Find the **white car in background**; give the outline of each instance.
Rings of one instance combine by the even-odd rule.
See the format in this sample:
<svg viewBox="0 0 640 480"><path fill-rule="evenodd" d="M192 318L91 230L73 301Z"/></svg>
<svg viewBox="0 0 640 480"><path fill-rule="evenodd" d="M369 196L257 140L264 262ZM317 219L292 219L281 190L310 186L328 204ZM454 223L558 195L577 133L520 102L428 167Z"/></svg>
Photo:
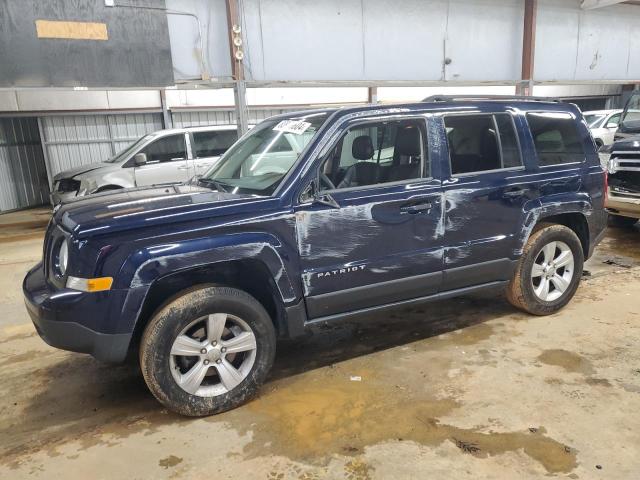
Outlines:
<svg viewBox="0 0 640 480"><path fill-rule="evenodd" d="M591 111L583 112L584 117L588 125L594 139L598 147L612 144L614 140L614 136L618 128L623 110L601 110L597 111Z"/></svg>
<svg viewBox="0 0 640 480"><path fill-rule="evenodd" d="M52 205L78 197L111 190L141 186L182 183L206 172L237 139L237 127L233 125L224 125L160 130L144 136L127 148L110 159L97 163L85 165L55 174L50 197Z"/></svg>

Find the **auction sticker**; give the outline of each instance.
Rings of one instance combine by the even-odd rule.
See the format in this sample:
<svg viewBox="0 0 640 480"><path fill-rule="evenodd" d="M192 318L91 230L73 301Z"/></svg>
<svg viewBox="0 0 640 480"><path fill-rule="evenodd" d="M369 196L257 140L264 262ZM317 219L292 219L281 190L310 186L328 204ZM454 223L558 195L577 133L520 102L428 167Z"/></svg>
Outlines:
<svg viewBox="0 0 640 480"><path fill-rule="evenodd" d="M286 133L291 133L299 135L305 132L311 125L311 123L300 120L283 120L276 125L273 129L273 131L285 132Z"/></svg>

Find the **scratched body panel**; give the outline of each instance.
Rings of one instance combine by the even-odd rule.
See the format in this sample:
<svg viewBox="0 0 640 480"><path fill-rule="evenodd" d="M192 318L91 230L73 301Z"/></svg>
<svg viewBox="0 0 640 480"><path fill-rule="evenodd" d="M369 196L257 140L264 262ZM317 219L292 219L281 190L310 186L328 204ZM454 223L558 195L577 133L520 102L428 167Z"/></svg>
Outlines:
<svg viewBox="0 0 640 480"><path fill-rule="evenodd" d="M442 267L442 237L436 233L441 218L440 182L432 180L421 180L411 184L381 186L355 191L336 192L334 196L341 206L340 210L322 205L312 205L296 213L296 234L299 248L304 292L306 296L325 295L363 286L392 281L402 278L430 274L434 275L423 290L425 295L437 292L440 286L440 274ZM413 215L401 211L401 206L413 200L430 201L431 207L425 214ZM402 299L403 295L400 291L393 299ZM323 308L322 312L326 314L330 311ZM327 303L333 301L329 296Z"/></svg>

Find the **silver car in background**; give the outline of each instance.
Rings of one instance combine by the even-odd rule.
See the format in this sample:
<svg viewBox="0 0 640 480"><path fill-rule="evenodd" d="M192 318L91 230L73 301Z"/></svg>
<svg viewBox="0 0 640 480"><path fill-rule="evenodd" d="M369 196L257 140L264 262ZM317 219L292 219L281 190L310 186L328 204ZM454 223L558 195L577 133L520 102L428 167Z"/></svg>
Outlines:
<svg viewBox="0 0 640 480"><path fill-rule="evenodd" d="M593 137L598 147L602 147L604 145L609 145L613 143L615 134L618 128L623 110L599 110L597 111L591 111L583 112L583 114Z"/></svg>
<svg viewBox="0 0 640 480"><path fill-rule="evenodd" d="M75 198L106 191L141 186L182 183L208 170L237 139L237 127L233 125L193 127L161 130L145 135L130 146L110 159L98 163L88 164L58 173L54 178L50 198L53 205Z"/></svg>

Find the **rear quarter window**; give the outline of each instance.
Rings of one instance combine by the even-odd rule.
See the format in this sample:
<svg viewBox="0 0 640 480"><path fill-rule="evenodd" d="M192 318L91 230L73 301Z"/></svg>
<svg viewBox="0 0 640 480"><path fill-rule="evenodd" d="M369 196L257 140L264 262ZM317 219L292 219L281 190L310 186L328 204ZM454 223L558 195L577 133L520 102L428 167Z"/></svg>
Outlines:
<svg viewBox="0 0 640 480"><path fill-rule="evenodd" d="M585 154L581 138L577 128L576 122L572 115L566 113L532 112L527 114L527 119L533 138L538 160L540 166L548 166L572 163L583 162L585 158Z"/></svg>

